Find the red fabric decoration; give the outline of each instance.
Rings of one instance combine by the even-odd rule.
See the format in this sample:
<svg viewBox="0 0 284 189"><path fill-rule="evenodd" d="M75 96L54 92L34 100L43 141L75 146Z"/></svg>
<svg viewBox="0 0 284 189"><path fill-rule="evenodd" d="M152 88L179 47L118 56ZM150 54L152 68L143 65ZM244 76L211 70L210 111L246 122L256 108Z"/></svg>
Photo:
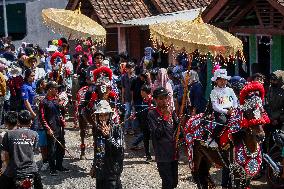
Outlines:
<svg viewBox="0 0 284 189"><path fill-rule="evenodd" d="M243 128L247 128L252 126L261 125L269 124L270 122L270 120L266 112L264 112L261 114L261 118L259 119L253 119L249 120L245 118L242 115L242 118L240 126Z"/></svg>
<svg viewBox="0 0 284 189"><path fill-rule="evenodd" d="M71 71L68 67L65 71L66 77L70 76L71 75Z"/></svg>
<svg viewBox="0 0 284 189"><path fill-rule="evenodd" d="M245 100L249 93L254 91L258 91L260 92L260 96L263 102L265 94L265 92L264 88L262 84L256 81L251 81L253 82L250 82L246 85L244 87L241 91L240 94L240 103L242 106L245 102Z"/></svg>
<svg viewBox="0 0 284 189"><path fill-rule="evenodd" d="M81 45L77 45L75 49L76 53L82 52L83 50L82 46Z"/></svg>
<svg viewBox="0 0 284 189"><path fill-rule="evenodd" d="M107 73L110 81L112 80L112 70L109 68L104 66L102 67L101 67L97 69L96 68L93 72L93 81L97 81L97 78L98 74L102 73L103 72Z"/></svg>
<svg viewBox="0 0 284 189"><path fill-rule="evenodd" d="M93 106L95 101L98 100L98 94L95 92L93 92L91 98L90 102L89 100L88 108L90 108L90 110ZM110 92L108 97L111 98L117 98L117 94L113 91Z"/></svg>
<svg viewBox="0 0 284 189"><path fill-rule="evenodd" d="M65 65L67 61L67 60L64 54L60 52L55 52L51 57L51 58L50 62L53 66L56 58L61 58L62 61Z"/></svg>
<svg viewBox="0 0 284 189"><path fill-rule="evenodd" d="M58 46L60 46L61 47L63 43L61 39L59 39L58 42Z"/></svg>
<svg viewBox="0 0 284 189"><path fill-rule="evenodd" d="M53 72L50 72L49 74L49 78L53 78L53 74L54 76Z"/></svg>

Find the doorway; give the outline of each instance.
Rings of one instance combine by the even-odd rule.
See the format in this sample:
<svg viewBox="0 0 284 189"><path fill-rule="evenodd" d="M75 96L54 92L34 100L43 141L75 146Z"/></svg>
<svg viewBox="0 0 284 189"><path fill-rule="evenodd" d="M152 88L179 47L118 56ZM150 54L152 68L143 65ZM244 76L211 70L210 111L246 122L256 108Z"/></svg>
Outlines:
<svg viewBox="0 0 284 189"><path fill-rule="evenodd" d="M271 70L271 37L269 36L257 36L258 58L258 63L255 70L253 71L259 72L266 76L267 78L270 74Z"/></svg>

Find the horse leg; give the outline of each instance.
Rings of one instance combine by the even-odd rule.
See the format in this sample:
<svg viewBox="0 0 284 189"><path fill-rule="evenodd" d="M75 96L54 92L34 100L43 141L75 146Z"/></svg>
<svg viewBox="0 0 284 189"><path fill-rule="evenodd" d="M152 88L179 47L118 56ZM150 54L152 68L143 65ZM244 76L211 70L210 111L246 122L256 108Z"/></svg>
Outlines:
<svg viewBox="0 0 284 189"><path fill-rule="evenodd" d="M80 148L81 150L80 159L86 159L85 154L85 145L84 140L86 136L86 123L83 116L80 113L79 116L79 123L80 133L81 143Z"/></svg>
<svg viewBox="0 0 284 189"><path fill-rule="evenodd" d="M209 174L210 166L207 160L206 162L206 159L202 158L199 168L199 178L201 186L202 189L214 188L214 183L211 179ZM210 188L209 186L210 184Z"/></svg>
<svg viewBox="0 0 284 189"><path fill-rule="evenodd" d="M200 183L202 182L199 171L200 171L200 167L202 166L201 163L202 159L202 155L203 154L199 153L198 148L199 145L197 143L195 146L194 144L193 150L194 154L193 152L193 162L192 175L193 179L196 184L198 189L204 189L207 187L203 188L205 187Z"/></svg>

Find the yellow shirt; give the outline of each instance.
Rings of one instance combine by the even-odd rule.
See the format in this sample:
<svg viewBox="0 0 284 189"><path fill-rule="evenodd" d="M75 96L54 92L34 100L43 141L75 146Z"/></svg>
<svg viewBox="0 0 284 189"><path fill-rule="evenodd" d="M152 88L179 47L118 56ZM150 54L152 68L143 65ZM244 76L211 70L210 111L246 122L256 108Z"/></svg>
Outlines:
<svg viewBox="0 0 284 189"><path fill-rule="evenodd" d="M0 71L0 96L5 96L6 92L6 82L5 77Z"/></svg>

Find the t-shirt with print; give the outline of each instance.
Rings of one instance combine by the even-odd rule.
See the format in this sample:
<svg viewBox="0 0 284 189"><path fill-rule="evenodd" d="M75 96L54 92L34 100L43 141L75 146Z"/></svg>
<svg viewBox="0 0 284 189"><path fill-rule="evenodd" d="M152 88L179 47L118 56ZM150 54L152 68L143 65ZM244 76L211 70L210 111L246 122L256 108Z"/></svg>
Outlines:
<svg viewBox="0 0 284 189"><path fill-rule="evenodd" d="M210 97L212 104L214 112L215 111L219 113L227 114L228 109L231 108L237 108L238 104L238 100L232 88L226 87L222 88L218 87L214 87L214 88L211 92Z"/></svg>
<svg viewBox="0 0 284 189"><path fill-rule="evenodd" d="M34 149L37 147L38 143L38 134L34 131L27 129L23 128L19 128L19 129L7 131L4 136L2 142L1 146L1 150L8 152L9 156L9 162L5 171L3 174L9 177L23 177L29 175L38 171L36 164L34 160Z"/></svg>

